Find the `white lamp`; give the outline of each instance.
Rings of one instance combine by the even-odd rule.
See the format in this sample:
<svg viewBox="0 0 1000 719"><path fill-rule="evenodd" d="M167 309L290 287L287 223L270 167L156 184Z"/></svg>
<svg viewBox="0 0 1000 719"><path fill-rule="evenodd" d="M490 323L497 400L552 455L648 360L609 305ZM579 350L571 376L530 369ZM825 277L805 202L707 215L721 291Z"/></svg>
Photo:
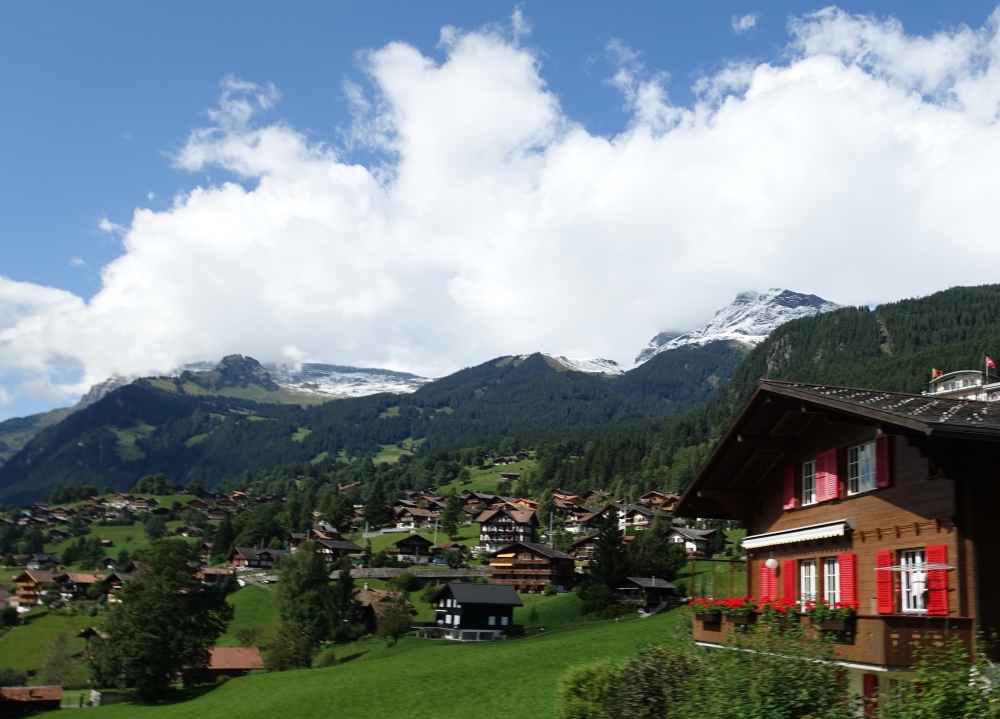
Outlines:
<svg viewBox="0 0 1000 719"><path fill-rule="evenodd" d="M768 569L774 570L778 568L779 564L775 558L772 557L766 560L765 565Z"/></svg>

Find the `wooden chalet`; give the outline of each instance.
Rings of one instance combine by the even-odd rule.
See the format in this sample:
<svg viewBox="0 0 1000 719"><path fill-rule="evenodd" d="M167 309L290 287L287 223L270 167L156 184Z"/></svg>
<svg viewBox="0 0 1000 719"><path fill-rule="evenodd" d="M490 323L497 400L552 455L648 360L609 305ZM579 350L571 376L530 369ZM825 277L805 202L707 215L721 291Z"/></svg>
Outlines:
<svg viewBox="0 0 1000 719"><path fill-rule="evenodd" d="M32 569L26 569L12 579L15 589L15 596L11 601L16 605L19 612L27 612L40 604L40 596L43 591L50 588L59 588L68 581L68 575L64 572L51 571Z"/></svg>
<svg viewBox="0 0 1000 719"><path fill-rule="evenodd" d="M801 604L813 599L857 604L857 618L838 634L836 653L851 675L852 689L865 695L887 690L891 679L905 678L914 663L913 645L958 636L971 651L976 631L987 635L1000 628L1000 556L994 550L995 511L1000 504L1000 484L994 479L1000 459L1000 408L990 403L928 396L762 380L680 500L675 513L681 516L740 520L747 528L747 594L759 599L784 597ZM723 642L728 623L694 621L694 640L708 647Z"/></svg>
<svg viewBox="0 0 1000 719"><path fill-rule="evenodd" d="M218 682L222 677L239 677L248 675L251 671L265 669L258 647L209 647L208 650L210 658L207 666L195 672L195 682L209 684Z"/></svg>
<svg viewBox="0 0 1000 719"><path fill-rule="evenodd" d="M605 509L595 510L585 507L581 507L576 510L574 510L564 523L564 528L566 532L573 534L587 534L596 533L600 529L605 517L608 512L616 511L614 507L606 507Z"/></svg>
<svg viewBox="0 0 1000 719"><path fill-rule="evenodd" d="M417 507L396 507L394 513L395 528L403 530L416 530L431 526L438 520L439 514L429 509Z"/></svg>
<svg viewBox="0 0 1000 719"><path fill-rule="evenodd" d="M389 546L395 549L390 549L387 553L396 555L397 561L404 562L410 562L414 564L429 564L433 555L432 549L433 545L432 541L422 536L414 534L401 538Z"/></svg>
<svg viewBox="0 0 1000 719"><path fill-rule="evenodd" d="M463 641L494 640L513 624L513 609L523 605L514 588L508 585L450 582L442 587L435 597L437 634L441 638Z"/></svg>
<svg viewBox="0 0 1000 719"><path fill-rule="evenodd" d="M66 599L83 596L87 594L91 587L102 587L101 594L106 593L108 575L101 574L96 572L88 573L79 573L71 572L65 574L66 578L61 584L61 595Z"/></svg>
<svg viewBox="0 0 1000 719"><path fill-rule="evenodd" d="M494 552L505 546L515 542L534 542L536 530L538 523L536 513L532 510L508 507L484 510L477 516L475 521L480 524L480 544L484 546L488 552Z"/></svg>
<svg viewBox="0 0 1000 719"><path fill-rule="evenodd" d="M638 502L658 507L663 510L671 513L680 499L679 495L659 490L652 490L640 496Z"/></svg>
<svg viewBox="0 0 1000 719"><path fill-rule="evenodd" d="M676 596L676 587L665 579L653 577L627 577L614 588L613 597L616 602L634 604L650 609L658 607Z"/></svg>
<svg viewBox="0 0 1000 719"><path fill-rule="evenodd" d="M668 542L684 545L685 552L690 556L712 556L716 544L718 531L714 529L707 530L683 527L672 527L667 536Z"/></svg>
<svg viewBox="0 0 1000 719"><path fill-rule="evenodd" d="M361 607L362 622L366 625L370 633L377 634L379 629L382 617L386 610L392 606L393 602L401 599L403 606L409 611L412 605L398 594L388 590L370 588L366 581L362 589L355 590L354 597Z"/></svg>
<svg viewBox="0 0 1000 719"><path fill-rule="evenodd" d="M271 550L240 547L233 549L229 556L230 568L235 569L269 569L273 567L274 563L274 554Z"/></svg>
<svg viewBox="0 0 1000 719"><path fill-rule="evenodd" d="M54 685L46 686L20 687L0 687L0 715L19 715L44 711L59 710L64 694L61 686Z"/></svg>
<svg viewBox="0 0 1000 719"><path fill-rule="evenodd" d="M504 547L500 550L489 555L488 580L490 584L507 584L522 592L539 592L549 585L555 586L558 592L568 591L573 588L576 579L574 557L543 544L517 542Z"/></svg>
<svg viewBox="0 0 1000 719"><path fill-rule="evenodd" d="M364 551L362 547L350 541L339 539L316 539L317 548L319 553L325 558L327 562L333 562L345 556L362 553Z"/></svg>

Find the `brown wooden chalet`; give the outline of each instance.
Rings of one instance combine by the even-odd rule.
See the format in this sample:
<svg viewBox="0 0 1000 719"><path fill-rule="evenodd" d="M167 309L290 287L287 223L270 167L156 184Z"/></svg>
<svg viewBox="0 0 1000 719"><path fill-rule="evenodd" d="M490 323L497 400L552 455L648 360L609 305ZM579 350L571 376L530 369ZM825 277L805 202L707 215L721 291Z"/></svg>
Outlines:
<svg viewBox="0 0 1000 719"><path fill-rule="evenodd" d="M559 592L571 590L575 583L575 562L572 556L543 544L517 542L489 555L489 584L511 584L515 590L526 592L541 592L547 585L554 585Z"/></svg>
<svg viewBox="0 0 1000 719"><path fill-rule="evenodd" d="M327 562L332 562L347 556L355 554L359 554L364 551L362 547L350 541L339 539L316 539L317 551L325 558Z"/></svg>
<svg viewBox="0 0 1000 719"><path fill-rule="evenodd" d="M248 675L251 671L264 669L264 664L258 647L208 647L209 659L207 666L194 672L195 680L200 683L216 683L223 677L238 677Z"/></svg>
<svg viewBox="0 0 1000 719"><path fill-rule="evenodd" d="M66 583L69 578L67 573L33 569L26 569L12 579L15 586L15 596L12 601L17 606L18 610L24 612L39 606L41 593L50 588L55 589Z"/></svg>
<svg viewBox="0 0 1000 719"><path fill-rule="evenodd" d="M480 543L490 552L494 552L509 544L516 542L534 542L538 521L533 510L509 507L505 506L498 509L491 509L485 510L478 515L475 521L480 524Z"/></svg>
<svg viewBox="0 0 1000 719"><path fill-rule="evenodd" d="M18 715L42 711L59 710L63 697L62 687L57 685L22 687L6 687L0 688L0 715Z"/></svg>
<svg viewBox="0 0 1000 719"><path fill-rule="evenodd" d="M439 515L435 512L427 508L399 506L394 509L394 520L397 529L405 529L414 530L426 527L431 526L438 521Z"/></svg>
<svg viewBox="0 0 1000 719"><path fill-rule="evenodd" d="M785 597L800 603L813 599L857 603L857 620L838 636L837 655L850 669L856 689L870 693L913 665L913 643L953 636L962 638L970 649L974 632L1000 630L1000 558L994 550L996 509L1000 504L1000 406L985 402L762 380L682 497L675 512L679 516L741 520L747 528L747 593L757 598ZM695 621L694 640L707 644L722 642L728 624Z"/></svg>
<svg viewBox="0 0 1000 719"><path fill-rule="evenodd" d="M229 557L230 567L233 569L268 569L273 567L274 563L274 553L270 550L241 547L237 547L232 550Z"/></svg>
<svg viewBox="0 0 1000 719"><path fill-rule="evenodd" d="M442 638L464 641L493 640L513 625L513 609L524 604L511 586L473 583L449 582L435 595L437 634Z"/></svg>
<svg viewBox="0 0 1000 719"><path fill-rule="evenodd" d="M653 577L627 577L614 587L613 595L615 602L639 605L648 609L654 609L673 599L676 595L676 587L665 579Z"/></svg>
<svg viewBox="0 0 1000 719"><path fill-rule="evenodd" d="M431 561L433 553L433 542L422 536L415 534L403 537L392 544L388 553L396 555L397 561L404 562L410 562L414 564L426 564Z"/></svg>

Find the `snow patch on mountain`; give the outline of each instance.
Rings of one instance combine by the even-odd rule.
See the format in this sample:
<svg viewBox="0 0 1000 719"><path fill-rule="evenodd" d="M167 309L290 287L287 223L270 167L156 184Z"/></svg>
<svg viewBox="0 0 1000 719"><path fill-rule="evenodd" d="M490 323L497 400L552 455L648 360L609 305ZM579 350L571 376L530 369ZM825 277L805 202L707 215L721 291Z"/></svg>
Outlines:
<svg viewBox="0 0 1000 719"><path fill-rule="evenodd" d="M571 358L544 353L542 354L550 366L559 371L574 371L592 374L613 375L623 375L628 369L613 360L598 358Z"/></svg>
<svg viewBox="0 0 1000 719"><path fill-rule="evenodd" d="M711 321L698 328L686 333L666 332L657 334L635 359L637 365L664 351L687 345L702 345L717 341L735 341L751 347L763 341L779 326L791 320L836 310L841 306L814 295L802 294L779 288L773 288L764 293L750 292L742 293L728 306L718 311Z"/></svg>
<svg viewBox="0 0 1000 719"><path fill-rule="evenodd" d="M272 377L279 385L295 391L316 394L332 398L360 397L380 393L411 393L434 380L404 372L375 368L360 368L325 364L305 363L298 368L275 364L264 365Z"/></svg>

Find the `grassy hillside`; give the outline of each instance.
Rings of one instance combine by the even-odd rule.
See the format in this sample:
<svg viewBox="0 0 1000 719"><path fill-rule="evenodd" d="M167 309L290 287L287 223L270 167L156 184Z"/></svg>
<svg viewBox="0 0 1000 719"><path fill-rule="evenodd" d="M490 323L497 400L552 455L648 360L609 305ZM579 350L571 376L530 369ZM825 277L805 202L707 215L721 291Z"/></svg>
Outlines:
<svg viewBox="0 0 1000 719"><path fill-rule="evenodd" d="M121 705L89 710L94 719L121 717L144 719L177 719L232 714L248 719L293 715L302 719L325 719L331 715L444 719L544 719L554 716L554 693L558 679L568 667L598 656L618 660L628 659L646 642L686 642L682 630L691 619L685 609L646 619L617 622L590 622L527 639L481 643L465 643L407 638L388 651L381 643L371 643L371 651L352 651L341 658L342 663L328 668L258 675L232 680L189 701L149 707ZM499 690L496 682L502 682L510 691Z"/></svg>
<svg viewBox="0 0 1000 719"><path fill-rule="evenodd" d="M243 646L239 634L241 630L256 630L261 637L267 636L275 627L280 619L275 600L276 594L271 588L255 585L248 585L228 596L227 601L234 606L235 614L224 635L216 642L216 646Z"/></svg>
<svg viewBox="0 0 1000 719"><path fill-rule="evenodd" d="M70 634L70 652L77 655L85 649L86 641L76 637L77 633L89 626L99 624L104 617L90 617L85 615L69 616L50 614L44 611L36 611L22 617L23 624L10 630L0 638L0 666L7 665L23 671L35 671L42 665L46 650L59 633L64 631Z"/></svg>

